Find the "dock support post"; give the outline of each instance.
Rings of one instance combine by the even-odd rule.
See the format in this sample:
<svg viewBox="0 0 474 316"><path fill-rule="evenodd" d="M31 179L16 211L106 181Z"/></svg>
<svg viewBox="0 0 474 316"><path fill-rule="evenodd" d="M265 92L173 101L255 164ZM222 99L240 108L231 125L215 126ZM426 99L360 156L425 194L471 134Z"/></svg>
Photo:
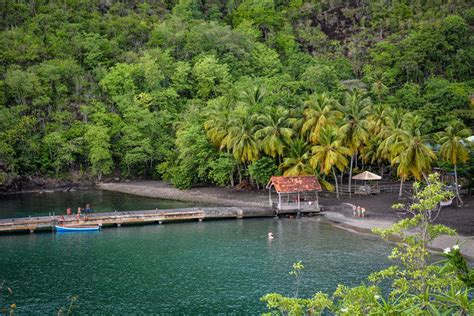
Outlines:
<svg viewBox="0 0 474 316"><path fill-rule="evenodd" d="M270 184L269 191L269 205L272 206L272 200L271 196L272 192L270 191L272 191L272 187Z"/></svg>
<svg viewBox="0 0 474 316"><path fill-rule="evenodd" d="M300 210L300 192L298 192L297 199L298 210Z"/></svg>
<svg viewBox="0 0 474 316"><path fill-rule="evenodd" d="M318 192L316 192L316 199L315 203L316 207L316 211L320 212L318 211L320 211L319 200Z"/></svg>
<svg viewBox="0 0 474 316"><path fill-rule="evenodd" d="M278 199L279 197L278 204L278 210L281 210L281 195L278 191Z"/></svg>

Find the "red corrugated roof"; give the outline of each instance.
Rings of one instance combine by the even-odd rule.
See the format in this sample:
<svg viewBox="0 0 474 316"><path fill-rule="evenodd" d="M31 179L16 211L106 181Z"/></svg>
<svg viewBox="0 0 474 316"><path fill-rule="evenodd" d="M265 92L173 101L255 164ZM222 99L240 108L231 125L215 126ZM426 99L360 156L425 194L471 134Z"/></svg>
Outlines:
<svg viewBox="0 0 474 316"><path fill-rule="evenodd" d="M272 176L267 186L268 189L272 185L274 186L277 192L282 193L302 192L313 191L321 191L321 186L318 180L315 176Z"/></svg>

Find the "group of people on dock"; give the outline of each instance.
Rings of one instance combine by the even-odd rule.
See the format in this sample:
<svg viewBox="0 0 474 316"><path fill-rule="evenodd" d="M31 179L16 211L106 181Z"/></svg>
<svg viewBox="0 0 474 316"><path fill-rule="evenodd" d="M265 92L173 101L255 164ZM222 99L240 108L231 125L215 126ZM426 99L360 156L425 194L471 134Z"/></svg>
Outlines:
<svg viewBox="0 0 474 316"><path fill-rule="evenodd" d="M84 210L84 212L86 216L93 212L92 208L91 208L90 204L86 204L85 208L79 207L78 206L77 213L75 214L73 213L71 208L67 208L66 213L66 215L70 216L71 215L76 215L77 219L80 219L81 214Z"/></svg>

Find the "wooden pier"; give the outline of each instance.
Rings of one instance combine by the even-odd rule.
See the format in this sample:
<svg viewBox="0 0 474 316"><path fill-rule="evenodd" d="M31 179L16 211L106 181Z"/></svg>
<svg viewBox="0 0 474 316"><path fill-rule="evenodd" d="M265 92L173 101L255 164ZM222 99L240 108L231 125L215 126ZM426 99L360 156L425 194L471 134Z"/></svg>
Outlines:
<svg viewBox="0 0 474 316"><path fill-rule="evenodd" d="M44 216L21 218L0 219L0 233L11 233L43 231L53 231L55 225L61 225L69 227L74 227L88 225L111 226L116 226L140 224L162 224L166 222L197 221L202 221L206 219L224 219L254 217L271 217L275 216L273 210L265 208L252 208L246 209L234 207L210 207L206 208L190 208L163 210L150 210L119 212L95 213L87 215L83 214L79 217L76 215L66 215Z"/></svg>

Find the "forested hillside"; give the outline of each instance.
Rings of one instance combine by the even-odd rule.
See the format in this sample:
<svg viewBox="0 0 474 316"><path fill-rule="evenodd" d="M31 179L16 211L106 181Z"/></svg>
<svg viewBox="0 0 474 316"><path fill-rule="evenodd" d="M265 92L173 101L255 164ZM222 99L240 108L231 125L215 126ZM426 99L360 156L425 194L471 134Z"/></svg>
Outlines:
<svg viewBox="0 0 474 316"><path fill-rule="evenodd" d="M460 139L470 136L473 123L474 59L474 9L470 1L424 0L415 1L363 0L330 0L310 1L248 0L120 1L104 0L22 1L2 0L0 55L2 65L0 109L0 183L10 183L19 177L36 176L63 178L102 179L106 177L166 179L182 189L200 183L227 185L249 177L263 185L271 173L327 175L333 182L337 171L350 175L354 166L364 164L383 171L393 167L393 176L418 178L444 160L450 167L470 164L465 150L455 159L446 147L453 138Z"/></svg>

